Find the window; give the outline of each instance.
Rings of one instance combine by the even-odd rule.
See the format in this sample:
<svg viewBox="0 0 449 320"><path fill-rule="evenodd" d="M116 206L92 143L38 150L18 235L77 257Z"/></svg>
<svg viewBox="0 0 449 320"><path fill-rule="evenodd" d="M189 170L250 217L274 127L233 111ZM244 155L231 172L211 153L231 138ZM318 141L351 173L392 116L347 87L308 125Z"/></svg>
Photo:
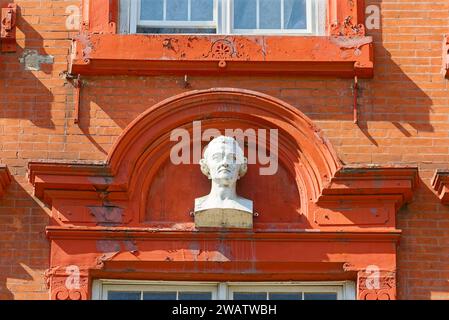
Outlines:
<svg viewBox="0 0 449 320"><path fill-rule="evenodd" d="M105 300L214 300L218 299L223 300L346 300L355 299L355 291L353 282L348 281L332 282L226 282L219 283L215 282L183 282L161 281L134 281L112 280L98 280L94 282L93 291L93 298Z"/></svg>
<svg viewBox="0 0 449 320"><path fill-rule="evenodd" d="M178 34L283 34L320 35L324 34L326 0L121 0L120 5L120 28L122 33Z"/></svg>

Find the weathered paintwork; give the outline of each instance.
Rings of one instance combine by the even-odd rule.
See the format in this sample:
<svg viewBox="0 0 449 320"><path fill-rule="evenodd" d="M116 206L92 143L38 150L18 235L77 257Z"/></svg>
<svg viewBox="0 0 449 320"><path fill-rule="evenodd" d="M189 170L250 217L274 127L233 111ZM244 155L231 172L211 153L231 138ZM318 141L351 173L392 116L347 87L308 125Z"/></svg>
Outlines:
<svg viewBox="0 0 449 320"><path fill-rule="evenodd" d="M52 299L89 299L92 280L98 278L157 279L162 280L299 280L358 280L358 298L363 299L395 299L396 245L401 233L396 226L395 214L401 205L411 200L417 181L417 168L344 167L330 144L310 119L288 104L264 94L240 89L217 88L178 95L155 105L132 122L116 142L105 163L93 164L29 163L29 178L35 189L35 194L52 208L51 224L47 228L47 235L51 242L51 267L47 273ZM258 174L245 176L246 183L239 192L243 196L250 194L259 216L254 218L254 226L252 230L214 229L205 232L195 228L193 217L189 213L196 193L203 193L200 187L192 191L190 185L208 184L203 175L182 175L185 166L171 166L167 160L173 143L169 138L171 129L182 127L191 130L193 120L205 120L204 128L228 128L279 128L279 161L284 171L279 175L270 176L270 183ZM81 268L81 288L69 290L64 286L66 267L74 264ZM371 265L379 266L381 288L365 288L366 268ZM287 193L291 201L268 201L274 185L278 194ZM168 170L181 174L164 175L163 185L157 175ZM162 189L154 191L155 185Z"/></svg>
<svg viewBox="0 0 449 320"><path fill-rule="evenodd" d="M11 182L11 176L9 171L6 165L4 165L0 164L0 197L3 195L6 190L6 189Z"/></svg>
<svg viewBox="0 0 449 320"><path fill-rule="evenodd" d="M267 74L297 74L368 78L373 76L373 39L366 36L363 24L364 16L364 0L346 1L328 0L328 11L326 27L327 35L316 37L280 36L170 35L131 35L117 34L118 10L118 1L97 1L83 0L83 21L80 35L73 41L69 72L76 74L90 75L121 74L144 75L167 74L208 74L212 72L232 74L246 74L250 73Z"/></svg>

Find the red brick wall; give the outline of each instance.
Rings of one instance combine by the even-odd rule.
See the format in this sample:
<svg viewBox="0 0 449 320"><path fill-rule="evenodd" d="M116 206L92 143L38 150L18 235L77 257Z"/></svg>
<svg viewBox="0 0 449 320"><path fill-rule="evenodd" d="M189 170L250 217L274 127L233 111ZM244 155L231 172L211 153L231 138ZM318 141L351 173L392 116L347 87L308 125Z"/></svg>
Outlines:
<svg viewBox="0 0 449 320"><path fill-rule="evenodd" d="M26 166L29 160L104 160L112 144L128 123L153 104L175 94L188 90L215 87L240 87L263 92L284 100L305 113L323 129L345 163L382 164L418 164L422 182L415 194L415 200L400 211L398 224L403 233L398 255L399 299L449 299L449 208L440 204L430 187L430 180L435 168L449 168L449 98L448 81L440 76L442 35L449 32L449 0L439 0L421 3L411 0L367 1L367 4L381 5L381 30L369 30L368 34L374 36L376 44L375 79L361 80L360 121L358 126L352 122L352 81L337 79L273 76L267 77L189 77L190 89L183 88L183 77L85 77L79 126L73 123L73 87L60 76L66 68L71 33L65 27L67 5L79 5L79 1L23 1L14 1L20 8L17 53L0 54L0 162L8 165L15 178L0 203L0 299L47 299L48 294L42 273L48 268L49 250L45 232L49 211L32 194L32 189L26 179ZM38 71L23 70L28 63L20 63L18 59L29 54L35 49L41 60L53 55L53 63L41 65Z"/></svg>

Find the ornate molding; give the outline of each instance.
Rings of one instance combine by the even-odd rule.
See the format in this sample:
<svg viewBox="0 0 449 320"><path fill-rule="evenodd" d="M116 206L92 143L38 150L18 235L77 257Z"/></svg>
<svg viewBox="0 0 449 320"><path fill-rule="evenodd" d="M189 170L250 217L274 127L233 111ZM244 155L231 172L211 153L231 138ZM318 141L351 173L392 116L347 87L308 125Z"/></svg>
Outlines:
<svg viewBox="0 0 449 320"><path fill-rule="evenodd" d="M89 297L89 289L88 270L86 269L80 270L78 266L74 265L52 267L45 272L44 276L47 286L50 291L50 296L51 300L87 300Z"/></svg>
<svg viewBox="0 0 449 320"><path fill-rule="evenodd" d="M4 165L0 164L0 197L5 193L6 189L11 182L12 180L11 175L6 165Z"/></svg>
<svg viewBox="0 0 449 320"><path fill-rule="evenodd" d="M212 35L193 36L189 35L153 35L137 34L133 35L88 33L79 35L73 42L69 69L69 73L87 75L117 75L122 74L141 75L174 74L182 75L193 74L227 73L232 74L275 74L315 75L349 77L356 75L363 78L373 77L373 37L359 36L364 32L358 31L352 39L357 39L357 50L346 50L347 43L343 40L350 37L320 36L253 36L234 35L230 36ZM357 30L357 26L350 27L346 26L340 30ZM344 48L346 54L341 54Z"/></svg>
<svg viewBox="0 0 449 320"><path fill-rule="evenodd" d="M70 73L90 75L115 75L119 74L142 75L176 74L180 75L221 73L236 74L291 74L343 77L361 77L369 78L373 76L373 42L371 37L364 37L364 29L363 25L365 5L363 0L327 0L328 13L326 21L326 36L244 36L233 35L224 38L220 35L167 35L117 34L119 0L82 0L82 25L79 37L75 40L69 65ZM334 41L335 35L352 36L361 36L357 50L346 50L342 55L342 48Z"/></svg>
<svg viewBox="0 0 449 320"><path fill-rule="evenodd" d="M357 296L359 300L396 300L396 271L381 271L374 270L370 271L358 271L357 290Z"/></svg>
<svg viewBox="0 0 449 320"><path fill-rule="evenodd" d="M361 24L354 24L353 22L353 18L352 16L348 16L342 21L344 22L339 22L331 24L330 29L330 34L331 36L346 37L364 37L366 34L364 25L360 23Z"/></svg>
<svg viewBox="0 0 449 320"><path fill-rule="evenodd" d="M143 239L152 240L173 241L186 239L197 240L216 240L218 234L214 232L205 233L186 231L177 231L154 228L104 227L73 227L51 226L46 229L47 237L52 240L61 239L89 239L93 240L110 239ZM313 230L306 230L291 232L282 231L265 233L257 232L227 232L220 235L221 239L236 241L238 240L251 241L255 240L278 241L302 241L306 240L315 241L320 241L343 240L353 242L367 241L374 242L395 242L399 240L401 234L400 230L388 228L377 228L369 231L357 230L344 232L338 231L325 231L317 232Z"/></svg>
<svg viewBox="0 0 449 320"><path fill-rule="evenodd" d="M318 203L324 203L345 200L359 200L367 202L375 202L382 200L395 203L395 208L398 209L404 204L412 200L414 191L419 183L418 167L399 167L395 166L387 167L366 167L360 166L354 167L346 166L338 171L321 193Z"/></svg>

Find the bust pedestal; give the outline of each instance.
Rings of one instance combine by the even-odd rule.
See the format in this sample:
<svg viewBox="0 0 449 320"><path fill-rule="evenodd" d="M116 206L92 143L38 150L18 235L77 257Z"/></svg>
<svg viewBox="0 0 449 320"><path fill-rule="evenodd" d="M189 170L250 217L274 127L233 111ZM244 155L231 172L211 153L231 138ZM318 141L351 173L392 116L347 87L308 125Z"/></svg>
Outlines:
<svg viewBox="0 0 449 320"><path fill-rule="evenodd" d="M251 229L253 226L253 205L251 200L242 198L227 200L220 204L215 203L207 196L195 199L195 205L194 218L196 227L200 228L205 227L228 228L240 228Z"/></svg>
<svg viewBox="0 0 449 320"><path fill-rule="evenodd" d="M252 229L253 225L253 214L248 212L232 209L226 209L216 208L195 212L194 218L196 227L200 228L205 227L228 228L239 228Z"/></svg>

